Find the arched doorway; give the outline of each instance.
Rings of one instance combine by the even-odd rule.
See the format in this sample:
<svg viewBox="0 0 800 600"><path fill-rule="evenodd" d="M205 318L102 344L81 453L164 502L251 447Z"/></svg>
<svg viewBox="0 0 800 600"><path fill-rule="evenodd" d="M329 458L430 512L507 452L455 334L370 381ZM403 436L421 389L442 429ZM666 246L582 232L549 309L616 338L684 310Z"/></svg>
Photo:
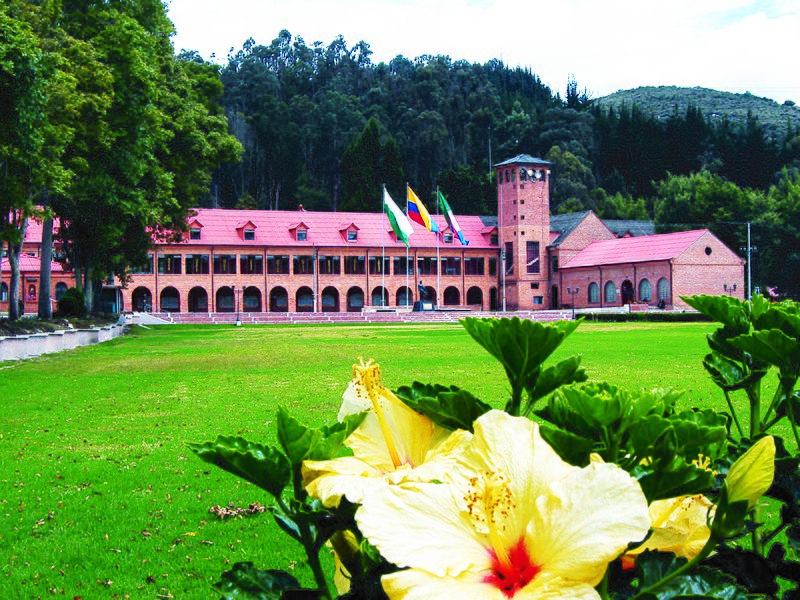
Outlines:
<svg viewBox="0 0 800 600"><path fill-rule="evenodd" d="M321 298L321 308L323 312L339 312L339 292L335 287L329 286L323 290Z"/></svg>
<svg viewBox="0 0 800 600"><path fill-rule="evenodd" d="M249 286L244 289L242 296L242 312L262 312L262 296L260 290L254 286Z"/></svg>
<svg viewBox="0 0 800 600"><path fill-rule="evenodd" d="M466 299L466 304L470 306L479 306L482 311L483 309L483 293L480 287L474 286L468 289Z"/></svg>
<svg viewBox="0 0 800 600"><path fill-rule="evenodd" d="M384 287L378 286L372 291L371 298L371 305L374 307L381 307L389 305L389 297L388 292Z"/></svg>
<svg viewBox="0 0 800 600"><path fill-rule="evenodd" d="M551 296L550 307L555 310L560 308L559 288L556 284L551 287Z"/></svg>
<svg viewBox="0 0 800 600"><path fill-rule="evenodd" d="M206 289L198 286L191 289L188 296L188 308L189 312L208 312L208 295Z"/></svg>
<svg viewBox="0 0 800 600"><path fill-rule="evenodd" d="M624 280L621 286L621 300L623 305L631 304L634 300L634 286L630 280Z"/></svg>
<svg viewBox="0 0 800 600"><path fill-rule="evenodd" d="M131 301L131 309L137 311L148 312L152 311L152 296L150 290L145 287L138 287L133 290ZM60 299L61 295L66 291L67 287L65 283L59 282L56 286L56 298ZM59 286L63 286L63 290L59 295Z"/></svg>
<svg viewBox="0 0 800 600"><path fill-rule="evenodd" d="M351 287L347 293L347 312L361 312L364 306L364 291L359 287Z"/></svg>
<svg viewBox="0 0 800 600"><path fill-rule="evenodd" d="M430 302L436 305L437 303L437 296L436 291L433 287L429 286L425 286L426 294L426 302Z"/></svg>
<svg viewBox="0 0 800 600"><path fill-rule="evenodd" d="M458 288L453 286L449 286L444 290L443 304L446 306L456 306L460 304L460 294Z"/></svg>
<svg viewBox="0 0 800 600"><path fill-rule="evenodd" d="M398 290L396 294L396 306L412 306L413 300L410 289L406 286L401 286Z"/></svg>
<svg viewBox="0 0 800 600"><path fill-rule="evenodd" d="M233 287L228 286L222 286L217 290L216 297L216 312L235 312L235 300Z"/></svg>
<svg viewBox="0 0 800 600"><path fill-rule="evenodd" d="M277 287L273 287L269 295L269 308L270 312L288 312L288 294L285 288L279 286Z"/></svg>
<svg viewBox="0 0 800 600"><path fill-rule="evenodd" d="M304 286L297 290L296 295L296 312L313 312L314 308L313 293L310 287Z"/></svg>
<svg viewBox="0 0 800 600"><path fill-rule="evenodd" d="M494 287L490 287L490 305L489 309L492 311L498 310L498 290Z"/></svg>
<svg viewBox="0 0 800 600"><path fill-rule="evenodd" d="M171 286L170 286L163 289L160 296L160 309L164 312L180 312L180 295L177 289Z"/></svg>

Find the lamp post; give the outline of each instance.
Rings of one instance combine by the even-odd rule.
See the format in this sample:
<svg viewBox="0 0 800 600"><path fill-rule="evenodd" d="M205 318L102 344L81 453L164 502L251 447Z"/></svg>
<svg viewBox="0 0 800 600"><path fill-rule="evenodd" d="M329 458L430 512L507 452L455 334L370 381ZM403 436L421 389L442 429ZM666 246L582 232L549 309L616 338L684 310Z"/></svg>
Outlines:
<svg viewBox="0 0 800 600"><path fill-rule="evenodd" d="M730 297L735 292L737 288L737 284L734 283L731 287L727 284L723 284L723 288L725 292L727 292Z"/></svg>
<svg viewBox="0 0 800 600"><path fill-rule="evenodd" d="M568 287L567 290L571 297L572 313L572 320L575 320L575 303L574 299L577 294L579 293L579 287L571 288Z"/></svg>

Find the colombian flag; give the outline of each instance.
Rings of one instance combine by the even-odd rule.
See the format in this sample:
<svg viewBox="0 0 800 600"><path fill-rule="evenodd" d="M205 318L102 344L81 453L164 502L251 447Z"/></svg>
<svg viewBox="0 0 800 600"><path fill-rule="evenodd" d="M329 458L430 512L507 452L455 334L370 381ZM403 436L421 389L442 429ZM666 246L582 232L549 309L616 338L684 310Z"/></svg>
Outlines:
<svg viewBox="0 0 800 600"><path fill-rule="evenodd" d="M439 230L437 226L420 200L410 187L408 187L407 211L409 219L421 225L431 232L438 232Z"/></svg>

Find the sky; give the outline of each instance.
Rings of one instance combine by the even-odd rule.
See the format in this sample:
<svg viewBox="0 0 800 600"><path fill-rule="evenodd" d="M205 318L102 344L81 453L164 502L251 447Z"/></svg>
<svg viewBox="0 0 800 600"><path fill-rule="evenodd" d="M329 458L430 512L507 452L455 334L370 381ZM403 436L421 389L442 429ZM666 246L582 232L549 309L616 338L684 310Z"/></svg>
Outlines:
<svg viewBox="0 0 800 600"><path fill-rule="evenodd" d="M207 60L223 63L231 50L238 51L250 36L259 44L268 45L283 28L309 45L318 40L327 45L340 33L350 48L362 40L370 45L373 63L388 61L399 54L411 59L424 54L440 54L481 64L496 57L511 67L527 67L555 92L564 95L568 79L573 75L580 91L586 90L592 98L642 86L702 87L769 98L781 103L791 99L800 105L800 0L615 0L603 2L595 0L327 0L166 0L177 32L173 40L176 50L196 50Z"/></svg>

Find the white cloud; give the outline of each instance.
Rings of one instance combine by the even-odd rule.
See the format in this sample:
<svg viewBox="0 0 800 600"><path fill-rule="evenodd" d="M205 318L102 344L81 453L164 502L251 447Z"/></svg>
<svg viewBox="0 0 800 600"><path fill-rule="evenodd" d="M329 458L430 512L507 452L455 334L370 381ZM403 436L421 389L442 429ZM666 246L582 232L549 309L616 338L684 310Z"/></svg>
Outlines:
<svg viewBox="0 0 800 600"><path fill-rule="evenodd" d="M794 0L689 0L659 1L621 0L611 3L588 0L561 0L557 2L497 0L342 0L336 2L313 0L171 0L170 16L177 28L176 48L196 49L207 58L213 51L221 62L232 48L238 50L250 36L260 44L269 44L283 28L311 43L318 40L327 45L340 33L351 46L362 39L371 45L374 61L388 61L399 53L411 59L422 54L442 54L479 63L497 57L510 66L528 66L552 88L563 93L568 76L574 74L579 85L597 96L642 85L701 86L741 93L746 91L781 101L791 98L800 103L800 53L793 47L800 28L800 8Z"/></svg>

